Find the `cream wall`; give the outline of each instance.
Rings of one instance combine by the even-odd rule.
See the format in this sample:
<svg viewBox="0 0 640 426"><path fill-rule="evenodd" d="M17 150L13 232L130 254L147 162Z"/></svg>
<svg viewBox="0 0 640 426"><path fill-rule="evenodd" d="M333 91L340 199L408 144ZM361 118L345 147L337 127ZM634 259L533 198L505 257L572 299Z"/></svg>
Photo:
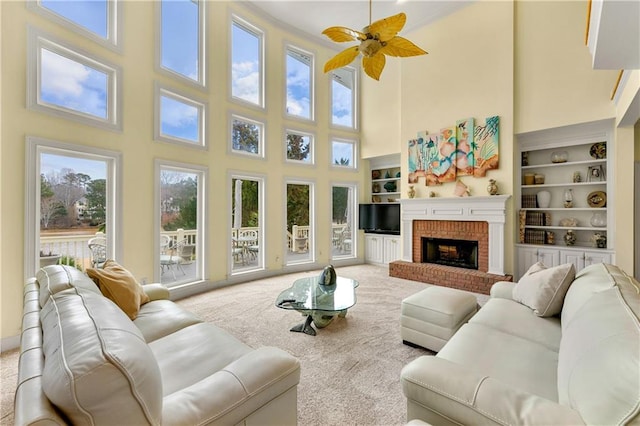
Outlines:
<svg viewBox="0 0 640 426"><path fill-rule="evenodd" d="M214 284L228 280L228 226L230 219L228 174L231 170L266 175L266 274L287 271L283 264L285 242L283 212L285 208L284 178L299 178L315 182L317 263L306 268L319 267L329 262L330 253L331 183L363 183L364 172L337 171L330 167L330 137L358 138L358 133L340 131L330 128L329 79L322 71L323 64L336 52L301 36L286 32L273 21L264 19L237 3L207 2L208 30L208 89L204 92L159 73L154 67L156 2L128 2L122 2L124 45L122 55L103 48L27 9L24 2L0 2L2 55L1 59L1 118L0 177L2 206L13 206L2 210L0 251L11 254L10 258L0 257L1 308L1 338L19 335L22 305L22 289L25 275L31 275L24 271L25 137L29 135L120 152L123 158L122 210L121 261L137 278L154 277L154 160L163 159L207 167L209 173L207 197L208 257L208 280ZM25 108L27 24L34 26L90 53L121 66L123 70L123 132L106 131L30 110ZM228 97L229 65L229 18L232 10L266 32L266 112L257 111L230 101ZM154 80L208 102L209 149L203 152L153 140ZM284 119L284 51L286 41L316 54L316 126ZM252 160L227 154L228 115L231 111L266 121L266 160ZM316 133L315 167L295 166L284 162L283 131L285 126Z"/></svg>
<svg viewBox="0 0 640 426"><path fill-rule="evenodd" d="M517 149L514 145L514 134L604 119L618 121L625 111L623 106L619 112L610 97L619 71L593 70L588 49L584 42L587 7L587 1L537 1L495 2L486 0L477 2L427 27L406 36L431 54L425 56L401 59L400 95L395 95L395 85L384 81L368 84L363 92L363 103L378 106L382 98L391 97L390 105L400 104L400 118L392 111L371 107L371 114L364 114L364 123L384 123L389 132L366 132L367 153L388 153L388 137L397 131L395 119L399 119L399 142L405 176L407 160L404 144L420 130L436 131L460 118L471 117L481 120L486 116L496 114L500 116L500 170L490 172L486 179L464 178L464 182L472 187L472 195L484 195L487 179L495 177L502 193L513 194ZM616 191L616 222L630 224L633 210L634 189L629 180L633 157L627 154L633 149L633 134L619 127L615 132L614 180ZM616 229L616 262L627 271L632 271L633 235L626 225ZM441 196L451 196L452 184L433 188L418 184L418 197L425 197L431 189ZM507 241L515 241L514 200L510 200L508 211ZM512 250L507 249L506 267L508 272L513 272L514 261ZM484 55L488 45L492 56Z"/></svg>
<svg viewBox="0 0 640 426"><path fill-rule="evenodd" d="M511 194L513 190L512 174L513 166L513 4L509 2L478 1L424 28L403 35L427 51L429 55L410 58L390 58L386 64L401 62L399 87L385 80L386 67L380 83L372 82L363 88L363 104L371 104L371 115L363 114L364 126L363 141L368 152L379 154L387 153L390 146L398 147L395 152L401 151L402 176L407 176L407 140L415 138L418 131L438 132L441 128L455 125L456 120L472 117L480 124L489 116L500 115L500 166L498 170L489 171L486 178L461 177L462 181L470 187L472 195L487 195L486 188L489 178L497 179L500 194ZM426 187L422 177L415 187L418 198L425 197L432 189L440 198L453 196L454 182L435 187ZM507 241L513 241L513 200L509 200L505 237ZM506 273L513 273L513 251L507 249L505 259ZM381 128L379 132L369 132L369 123L374 123ZM403 182L403 197L406 198L407 183ZM395 132L399 134L394 141L387 140ZM394 110L396 103L400 104L398 116ZM393 129L385 134L384 129Z"/></svg>

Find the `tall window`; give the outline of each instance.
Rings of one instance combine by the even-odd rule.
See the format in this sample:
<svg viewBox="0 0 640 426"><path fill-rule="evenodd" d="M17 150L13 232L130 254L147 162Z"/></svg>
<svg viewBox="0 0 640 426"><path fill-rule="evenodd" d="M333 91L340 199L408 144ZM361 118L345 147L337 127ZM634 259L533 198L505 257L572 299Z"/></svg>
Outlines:
<svg viewBox="0 0 640 426"><path fill-rule="evenodd" d="M254 120L232 114L230 126L231 130L230 144L232 152L237 153L251 155L264 158L264 123Z"/></svg>
<svg viewBox="0 0 640 426"><path fill-rule="evenodd" d="M39 267L55 264L65 264L84 270L89 267L94 267L108 258L118 258L117 238L119 225L116 215L116 205L120 203L116 198L118 182L117 176L121 156L113 152L37 138L27 137L27 155L28 161L26 182L29 207L27 220L32 226L27 227L27 251L33 254L25 259L25 272L31 277ZM99 236L103 248L98 254L90 250L89 241Z"/></svg>
<svg viewBox="0 0 640 426"><path fill-rule="evenodd" d="M304 119L313 120L313 98L314 76L313 72L314 66L314 58L312 54L288 45L286 49L286 115Z"/></svg>
<svg viewBox="0 0 640 426"><path fill-rule="evenodd" d="M286 225L287 247L285 259L287 265L310 262L314 260L313 191L313 184L301 181L290 181L286 183Z"/></svg>
<svg viewBox="0 0 640 426"><path fill-rule="evenodd" d="M355 69L348 67L333 70L331 73L331 121L332 125L346 127L352 129L356 129L356 101L357 97L356 84L356 76Z"/></svg>
<svg viewBox="0 0 640 426"><path fill-rule="evenodd" d="M206 145L205 120L207 107L205 103L200 102L156 85L156 98L155 102L156 116L155 136L156 140L161 140L171 142L187 143L187 145L205 147Z"/></svg>
<svg viewBox="0 0 640 426"><path fill-rule="evenodd" d="M157 249L157 274L160 282L169 287L182 284L201 281L204 276L205 245L204 240L205 192L206 170L196 166L158 161L156 165L157 180L159 187L157 203L158 207L159 229Z"/></svg>
<svg viewBox="0 0 640 426"><path fill-rule="evenodd" d="M309 133L291 130L285 130L286 148L286 161L305 164L314 164L314 154L313 150L314 136Z"/></svg>
<svg viewBox="0 0 640 426"><path fill-rule="evenodd" d="M231 269L231 273L240 273L264 269L265 247L265 241L263 227L263 199L262 190L265 180L261 177L245 175L232 175L230 179L231 191L231 232L229 248Z"/></svg>
<svg viewBox="0 0 640 426"><path fill-rule="evenodd" d="M332 248L331 255L332 259L338 259L355 256L356 226L355 218L356 200L356 184L337 184L332 186L332 221L331 234Z"/></svg>
<svg viewBox="0 0 640 426"><path fill-rule="evenodd" d="M352 140L332 138L331 159L331 163L333 167L340 168L346 168L355 169L357 166L356 162L357 156L356 150L357 146L356 141Z"/></svg>
<svg viewBox="0 0 640 426"><path fill-rule="evenodd" d="M204 14L204 2L200 0L162 0L160 6L160 67L201 85L205 86L204 59L205 54L204 41Z"/></svg>
<svg viewBox="0 0 640 426"><path fill-rule="evenodd" d="M121 126L119 102L120 69L96 58L83 55L30 27L29 32L28 93L29 108L90 124L118 130Z"/></svg>
<svg viewBox="0 0 640 426"><path fill-rule="evenodd" d="M28 0L28 7L51 20L60 24L109 48L117 50L120 37L118 35L119 27L118 22L120 13L119 8L121 1L95 0L76 0L72 1L56 0Z"/></svg>
<svg viewBox="0 0 640 426"><path fill-rule="evenodd" d="M234 16L232 19L231 40L231 94L232 98L238 99L260 107L264 107L263 92L263 77L264 73L263 48L263 42L264 36L263 32L239 18Z"/></svg>

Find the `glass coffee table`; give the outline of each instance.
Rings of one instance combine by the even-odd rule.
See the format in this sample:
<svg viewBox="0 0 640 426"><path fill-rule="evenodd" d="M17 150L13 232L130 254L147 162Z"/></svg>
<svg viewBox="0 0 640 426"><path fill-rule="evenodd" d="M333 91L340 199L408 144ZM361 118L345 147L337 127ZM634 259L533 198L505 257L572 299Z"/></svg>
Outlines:
<svg viewBox="0 0 640 426"><path fill-rule="evenodd" d="M331 285L324 285L320 283L318 277L315 276L296 280L291 287L281 292L275 302L276 306L283 309L295 310L307 316L306 321L302 324L294 326L290 331L303 333L316 336L316 331L311 325L312 320L317 328L323 328L330 324L336 316L345 317L348 309L356 303L355 289L358 285L357 280L341 277L336 277L336 283Z"/></svg>

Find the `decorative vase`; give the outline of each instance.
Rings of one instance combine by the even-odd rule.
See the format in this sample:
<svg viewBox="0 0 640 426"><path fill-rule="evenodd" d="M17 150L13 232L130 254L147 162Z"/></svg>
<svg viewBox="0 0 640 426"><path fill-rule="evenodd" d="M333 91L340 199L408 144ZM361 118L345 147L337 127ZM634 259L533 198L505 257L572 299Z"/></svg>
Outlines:
<svg viewBox="0 0 640 426"><path fill-rule="evenodd" d="M605 213L598 212L593 214L590 220L590 224L594 227L606 227L607 222L606 215Z"/></svg>
<svg viewBox="0 0 640 426"><path fill-rule="evenodd" d="M605 235L598 233L594 233L593 237L592 235L592 240L596 248L606 248L607 246L607 240L606 235Z"/></svg>
<svg viewBox="0 0 640 426"><path fill-rule="evenodd" d="M496 195L498 192L498 187L496 183L495 179L490 179L487 187L487 191L489 194L490 195Z"/></svg>
<svg viewBox="0 0 640 426"><path fill-rule="evenodd" d="M573 207L573 198L572 189L566 189L564 192L564 206L565 208L569 208Z"/></svg>
<svg viewBox="0 0 640 426"><path fill-rule="evenodd" d="M384 184L384 186L385 190L388 192L395 192L397 187L395 181L390 181Z"/></svg>
<svg viewBox="0 0 640 426"><path fill-rule="evenodd" d="M378 183L374 183L372 186L372 191L375 193L379 193L380 191L380 185Z"/></svg>
<svg viewBox="0 0 640 426"><path fill-rule="evenodd" d="M576 241L576 234L572 231L574 230L569 229L564 236L564 240L566 245L569 246L571 246L575 245Z"/></svg>
<svg viewBox="0 0 640 426"><path fill-rule="evenodd" d="M415 198L416 194L416 191L413 185L410 185L408 191L408 197L412 199Z"/></svg>
<svg viewBox="0 0 640 426"><path fill-rule="evenodd" d="M537 200L537 204L539 208L549 208L550 204L551 197L551 193L548 191L539 191L536 196Z"/></svg>
<svg viewBox="0 0 640 426"><path fill-rule="evenodd" d="M574 183L578 183L582 181L581 173L579 171L575 171L573 174L573 181Z"/></svg>

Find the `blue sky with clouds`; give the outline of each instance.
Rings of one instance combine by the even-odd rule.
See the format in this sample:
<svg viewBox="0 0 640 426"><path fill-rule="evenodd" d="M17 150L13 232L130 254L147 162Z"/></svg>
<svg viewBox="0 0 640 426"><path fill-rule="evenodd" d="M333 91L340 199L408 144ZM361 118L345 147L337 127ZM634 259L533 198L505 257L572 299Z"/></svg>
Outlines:
<svg viewBox="0 0 640 426"><path fill-rule="evenodd" d="M104 73L55 53L42 50L42 76L41 100L105 119L107 115L107 99L108 77ZM198 36L199 10L198 3L190 0L162 1L162 12L161 61L163 66L192 79L198 80L199 42ZM237 24L232 29L232 92L234 96L256 104L260 103L260 36ZM42 6L105 38L108 31L106 0L41 0ZM287 109L290 114L311 119L311 108L310 71L308 62L297 57L297 52L287 55ZM190 140L197 141L198 129L198 108L162 96L161 132L170 135ZM352 126L351 89L335 84L333 90L333 124Z"/></svg>

